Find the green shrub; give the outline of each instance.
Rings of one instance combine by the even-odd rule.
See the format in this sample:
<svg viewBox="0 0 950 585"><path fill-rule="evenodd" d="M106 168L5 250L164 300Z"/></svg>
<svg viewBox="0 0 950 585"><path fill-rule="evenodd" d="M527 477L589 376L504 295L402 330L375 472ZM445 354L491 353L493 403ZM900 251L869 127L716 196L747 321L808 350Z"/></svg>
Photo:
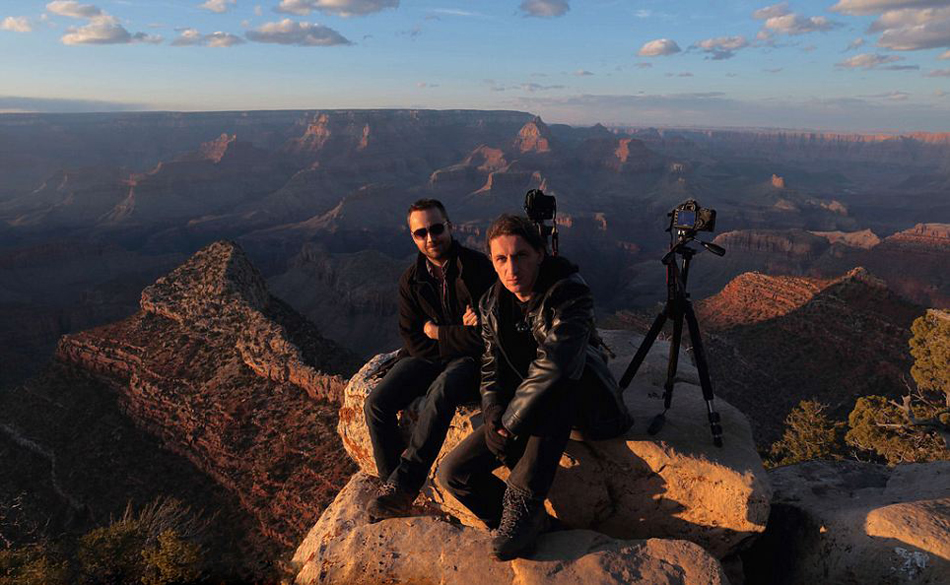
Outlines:
<svg viewBox="0 0 950 585"><path fill-rule="evenodd" d="M815 400L803 400L790 413L785 421L786 426L782 438L770 447L769 466L788 465L814 459L839 459L841 449L839 436L844 423L831 421L824 412L827 406Z"/></svg>
<svg viewBox="0 0 950 585"><path fill-rule="evenodd" d="M937 418L940 406L923 402L910 406L909 399L906 407L881 396L860 397L849 417L849 430L844 438L849 445L875 454L891 465L910 462L920 462L950 459L950 455L945 442L938 434L913 426L909 420L906 408L910 408L910 412L916 419L926 419Z"/></svg>
<svg viewBox="0 0 950 585"><path fill-rule="evenodd" d="M43 544L37 544L14 549L0 551L0 585L66 585L70 584L68 564L59 554Z"/></svg>

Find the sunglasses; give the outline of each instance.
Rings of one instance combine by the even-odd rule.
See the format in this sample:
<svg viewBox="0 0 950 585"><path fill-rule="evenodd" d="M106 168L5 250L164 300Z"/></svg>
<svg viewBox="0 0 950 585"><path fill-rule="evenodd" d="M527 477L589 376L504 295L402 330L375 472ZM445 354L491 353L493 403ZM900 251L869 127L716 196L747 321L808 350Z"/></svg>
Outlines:
<svg viewBox="0 0 950 585"><path fill-rule="evenodd" d="M438 236L444 233L446 227L444 223L436 223L426 228L420 228L412 232L413 237L420 240L424 240L430 234L434 237Z"/></svg>

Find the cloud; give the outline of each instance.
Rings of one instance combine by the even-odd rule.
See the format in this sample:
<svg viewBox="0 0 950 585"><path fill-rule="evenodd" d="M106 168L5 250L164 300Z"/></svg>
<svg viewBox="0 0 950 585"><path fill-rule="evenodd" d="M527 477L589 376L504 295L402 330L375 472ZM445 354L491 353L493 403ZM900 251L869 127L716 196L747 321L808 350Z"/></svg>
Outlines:
<svg viewBox="0 0 950 585"><path fill-rule="evenodd" d="M877 45L888 49L905 51L926 49L950 46L950 7L939 8L909 9L884 12L871 26L869 32L881 32Z"/></svg>
<svg viewBox="0 0 950 585"><path fill-rule="evenodd" d="M665 76L668 77L682 77L680 78L693 77L693 73L689 72L682 72L677 74L671 73L666 73Z"/></svg>
<svg viewBox="0 0 950 585"><path fill-rule="evenodd" d="M752 15L754 19L764 21L761 30L757 37L760 41L770 39L772 33L791 35L799 35L814 32L824 32L840 26L840 23L832 21L823 16L808 17L792 12L784 2L754 11Z"/></svg>
<svg viewBox="0 0 950 585"><path fill-rule="evenodd" d="M7 16L0 23L0 30L24 33L30 32L32 31L32 27L27 17L17 17Z"/></svg>
<svg viewBox="0 0 950 585"><path fill-rule="evenodd" d="M223 13L227 11L236 4L236 0L207 0L207 1L199 5L199 7L216 13Z"/></svg>
<svg viewBox="0 0 950 585"><path fill-rule="evenodd" d="M767 68L769 69L764 69L761 71L774 74L781 72L784 69L782 68Z"/></svg>
<svg viewBox="0 0 950 585"><path fill-rule="evenodd" d="M937 59L942 60L950 60L950 50L948 50L937 57Z"/></svg>
<svg viewBox="0 0 950 585"><path fill-rule="evenodd" d="M419 88L424 89L431 88L435 88L439 87L439 84L436 84L424 82L419 82L415 85Z"/></svg>
<svg viewBox="0 0 950 585"><path fill-rule="evenodd" d="M179 37L169 43L173 46L205 46L218 48L234 46L246 42L240 37L232 34L218 31L203 36L197 29L191 28L181 29Z"/></svg>
<svg viewBox="0 0 950 585"><path fill-rule="evenodd" d="M322 25L303 22L297 22L290 19L285 19L278 22L266 23L255 29L247 31L245 35L248 40L256 42L303 46L321 46L348 45L353 44L334 29Z"/></svg>
<svg viewBox="0 0 950 585"><path fill-rule="evenodd" d="M524 83L517 87L530 93L541 91L546 91L562 89L566 86L560 85L543 85L535 83Z"/></svg>
<svg viewBox="0 0 950 585"><path fill-rule="evenodd" d="M946 6L946 0L838 0L840 1L829 9L836 12L854 15L862 15L878 13L890 10L913 8L920 8Z"/></svg>
<svg viewBox="0 0 950 585"><path fill-rule="evenodd" d="M257 16L262 16L263 14L263 10L262 6L258 5L254 5L254 14Z"/></svg>
<svg viewBox="0 0 950 585"><path fill-rule="evenodd" d="M104 13L97 7L90 4L81 4L78 2L70 0L57 0L47 4L46 8L49 12L63 16L82 19L87 19L102 15Z"/></svg>
<svg viewBox="0 0 950 585"><path fill-rule="evenodd" d="M157 44L162 42L163 38L159 35L150 35L143 32L131 33L122 26L116 18L103 11L96 6L89 4L83 4L70 0L57 0L46 5L47 10L52 13L73 18L87 20L87 24L77 27L69 27L66 33L60 38L62 43L68 45L97 44L123 44L140 43Z"/></svg>
<svg viewBox="0 0 950 585"><path fill-rule="evenodd" d="M782 2L777 4L773 5L754 11L752 15L755 20L765 20L772 18L786 15L790 13L787 2Z"/></svg>
<svg viewBox="0 0 950 585"><path fill-rule="evenodd" d="M565 0L523 0L519 7L525 16L547 18L560 17L570 10L569 3Z"/></svg>
<svg viewBox="0 0 950 585"><path fill-rule="evenodd" d="M950 69L940 69L936 70L933 70L924 75L927 77L950 77Z"/></svg>
<svg viewBox="0 0 950 585"><path fill-rule="evenodd" d="M916 65L892 66L882 67L885 65L904 60L904 58L896 55L866 54L855 55L836 64L836 67L846 69L857 69L859 68L867 70L874 69L897 70L915 70L920 68Z"/></svg>
<svg viewBox="0 0 950 585"><path fill-rule="evenodd" d="M71 27L67 29L67 33L61 37L61 43L68 45L94 44L92 45L142 43L157 44L162 42L163 38L159 35L151 35L141 32L131 34L121 25L115 17L107 14L103 14L90 18L88 24L78 27Z"/></svg>
<svg viewBox="0 0 950 585"><path fill-rule="evenodd" d="M639 62L635 64L636 67L641 69L652 68L654 64L647 62Z"/></svg>
<svg viewBox="0 0 950 585"><path fill-rule="evenodd" d="M591 72L583 69L580 69L573 72L574 77L575 76L581 77L588 76L592 76L595 74Z"/></svg>
<svg viewBox="0 0 950 585"><path fill-rule="evenodd" d="M844 51L848 51L856 49L864 45L865 44L865 40L859 37L851 42Z"/></svg>
<svg viewBox="0 0 950 585"><path fill-rule="evenodd" d="M649 57L671 55L682 51L675 41L669 39L661 38L645 43L637 53L641 56L651 56Z"/></svg>
<svg viewBox="0 0 950 585"><path fill-rule="evenodd" d="M278 12L302 15L307 15L314 11L346 17L357 16L363 16L390 8L397 8L400 0L281 0L280 4L274 10Z"/></svg>
<svg viewBox="0 0 950 585"><path fill-rule="evenodd" d="M27 97L19 96L0 96L0 112L6 111L48 113L110 112L147 109L149 107L143 104L90 100Z"/></svg>
<svg viewBox="0 0 950 585"><path fill-rule="evenodd" d="M891 101L906 101L910 97L909 93L901 91L894 91L890 92L882 93L878 94L866 95L858 96L861 97L876 99L883 99Z"/></svg>
<svg viewBox="0 0 950 585"><path fill-rule="evenodd" d="M697 43L693 46L710 55L706 59L719 60L723 60L731 58L735 56L735 51L739 50L748 46L748 42L744 36L733 36L729 37L721 37L706 39Z"/></svg>

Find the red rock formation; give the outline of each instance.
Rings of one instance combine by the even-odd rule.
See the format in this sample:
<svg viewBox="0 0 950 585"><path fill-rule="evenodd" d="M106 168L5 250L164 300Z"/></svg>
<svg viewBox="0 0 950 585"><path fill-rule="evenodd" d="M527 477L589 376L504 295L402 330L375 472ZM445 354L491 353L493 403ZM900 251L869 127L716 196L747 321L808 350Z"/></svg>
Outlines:
<svg viewBox="0 0 950 585"><path fill-rule="evenodd" d="M903 383L912 362L907 344L912 322L924 309L901 298L861 267L833 280L825 280L746 274L736 278L718 294L696 304L699 321L704 328L715 391L751 417L758 445L766 447L780 437L786 415L803 399L817 399L830 405L830 414L840 420L847 416L859 396L878 394L896 397L906 390Z"/></svg>
<svg viewBox="0 0 950 585"><path fill-rule="evenodd" d="M205 248L143 292L140 312L120 322L62 338L57 353L58 360L75 365L107 382L117 392L121 406L137 424L160 437L168 448L183 456L231 492L260 525L260 530L275 542L294 546L353 470L338 458L340 444L335 432L337 401L352 361L348 353L323 338L305 320L269 294L259 274L236 245L221 241Z"/></svg>
<svg viewBox="0 0 950 585"><path fill-rule="evenodd" d="M884 239L889 246L906 247L946 251L950 249L950 224L932 223L916 224L913 228L896 233Z"/></svg>
<svg viewBox="0 0 950 585"><path fill-rule="evenodd" d="M784 178L777 175L773 174L771 178L771 184L774 188L779 189L784 189L786 186Z"/></svg>
<svg viewBox="0 0 950 585"><path fill-rule="evenodd" d="M550 130L540 117L535 117L533 120L525 124L521 129L513 145L514 149L521 153L545 153L551 151L551 135Z"/></svg>

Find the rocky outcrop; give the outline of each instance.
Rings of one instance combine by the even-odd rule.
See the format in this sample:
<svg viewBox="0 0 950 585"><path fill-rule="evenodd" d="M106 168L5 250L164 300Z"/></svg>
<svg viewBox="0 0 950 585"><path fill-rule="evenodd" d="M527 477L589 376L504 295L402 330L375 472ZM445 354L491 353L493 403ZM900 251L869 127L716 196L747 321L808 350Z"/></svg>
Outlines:
<svg viewBox="0 0 950 585"><path fill-rule="evenodd" d="M767 532L745 555L745 568L750 581L780 585L806 583L864 584L869 583L909 584L938 584L950 581L950 462L906 464L890 469L881 466L850 461L812 461L773 470L769 475L775 490L772 511Z"/></svg>
<svg viewBox="0 0 950 585"><path fill-rule="evenodd" d="M306 362L299 347L292 343L281 326L264 313L272 303L263 278L247 259L243 251L231 243L217 242L199 251L184 264L142 291L142 310L172 319L195 334L206 338L223 336L232 339L245 364L261 376L279 382L288 382L304 388L315 399L338 400L344 382L341 378L327 375ZM327 355L333 351L328 347Z"/></svg>
<svg viewBox="0 0 950 585"><path fill-rule="evenodd" d="M826 239L806 232L795 230L778 231L774 230L741 230L722 233L713 240L716 244L735 251L766 253L813 259L821 255L829 245Z"/></svg>
<svg viewBox="0 0 950 585"><path fill-rule="evenodd" d="M592 529L617 538L663 538L686 539L701 545L719 559L742 548L748 539L764 530L771 492L753 443L748 423L741 413L723 401L715 403L723 418L725 448L713 447L697 374L685 355L680 359L680 380L663 432L654 437L645 432L653 415L662 411L662 386L665 376L669 345L658 341L624 397L637 422L624 438L599 442L570 441L562 459L561 466L547 502L548 511L570 527ZM363 411L363 400L375 384L372 374L390 356L380 355L369 362L351 380L346 388L340 413L339 432L348 453L365 473L376 474ZM619 379L642 338L631 333L604 331L604 337L619 357L611 365ZM478 525L478 521L431 478L423 492L435 505L469 525ZM439 459L482 423L478 410L462 410L455 416ZM409 427L415 411L411 407L402 420Z"/></svg>
<svg viewBox="0 0 950 585"><path fill-rule="evenodd" d="M786 314L798 308L811 299L827 285L828 281L798 277L780 276L772 276L756 272L751 272L738 275L718 293L697 303L696 310L704 327L710 330L721 330L737 325L749 324L769 320Z"/></svg>
<svg viewBox="0 0 950 585"><path fill-rule="evenodd" d="M547 125L542 121L540 117L535 117L533 120L525 124L520 130L516 139L513 144L513 149L521 153L545 153L551 151L551 132Z"/></svg>
<svg viewBox="0 0 950 585"><path fill-rule="evenodd" d="M897 233L885 238L885 243L892 246L928 249L935 251L950 251L950 224L931 223L916 225L912 228Z"/></svg>
<svg viewBox="0 0 950 585"><path fill-rule="evenodd" d="M58 360L93 375L115 391L120 408L140 427L161 439L166 448L187 459L227 491L257 523L260 532L279 546L295 545L355 469L348 461L339 461L341 446L335 431L337 400L353 356L324 337L307 321L269 293L260 276L239 247L229 242L217 242L199 251L191 259L144 290L139 312L120 322L64 337L57 352Z"/></svg>
<svg viewBox="0 0 950 585"><path fill-rule="evenodd" d="M531 558L496 563L489 560L489 534L484 530L453 524L432 516L396 519L370 524L364 509L375 493L376 481L363 474L356 474L324 513L297 550L291 563L297 574L295 582L299 585L323 584L372 585L387 583L466 585L470 583L560 585L588 583L608 584L677 585L695 584L716 585L728 583L718 561L695 544L681 540L616 540L588 530L573 530L543 534L539 541L537 551Z"/></svg>
<svg viewBox="0 0 950 585"><path fill-rule="evenodd" d="M812 234L826 238L832 244L837 243L854 248L869 249L881 243L882 240L870 229L852 232L832 231L823 232L821 231L811 231Z"/></svg>

